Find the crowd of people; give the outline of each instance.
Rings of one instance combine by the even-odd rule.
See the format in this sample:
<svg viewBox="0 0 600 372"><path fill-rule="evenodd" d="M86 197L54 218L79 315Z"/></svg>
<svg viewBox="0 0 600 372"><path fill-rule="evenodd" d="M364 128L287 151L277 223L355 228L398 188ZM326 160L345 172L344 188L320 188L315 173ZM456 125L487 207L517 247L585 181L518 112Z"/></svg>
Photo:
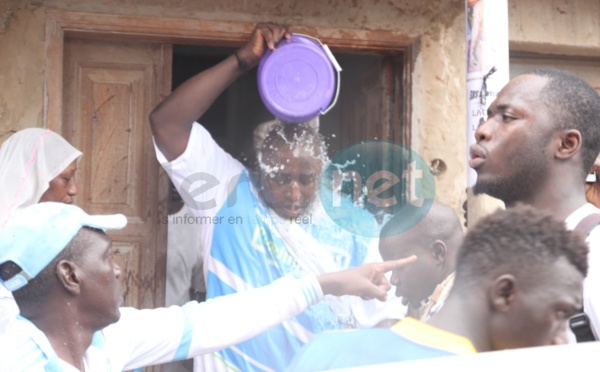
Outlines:
<svg viewBox="0 0 600 372"><path fill-rule="evenodd" d="M195 371L302 371L321 370L490 351L595 340L600 332L600 211L591 175L600 170L595 162L600 152L600 96L587 82L572 74L558 69L538 69L510 80L489 107L487 120L478 127L468 163L478 174L475 191L504 200L506 207L471 225L465 235L456 211L436 200L419 223L407 222L405 216L420 207L409 204L380 228L369 211L347 215L380 236L371 238L349 232L333 221L321 206L318 190L320 175L328 160L327 146L315 123L288 123L277 119L264 128L255 144L256 166L249 168L222 149L198 120L232 82L257 65L263 55L292 34L289 27L261 22L238 52L181 84L149 114L157 158L182 201L170 213L169 219L182 215L243 220L240 224L189 225L194 231L169 231L167 307L141 310L122 307L121 269L113 260L114 250L105 230L124 228L128 221L121 215L90 215L72 203L77 191L75 176L81 152L51 130L31 128L14 133L0 148L0 173L4 191L0 196L0 371L79 371L96 370L119 371L192 358ZM198 174L209 174L221 182L199 195L191 186Z"/></svg>

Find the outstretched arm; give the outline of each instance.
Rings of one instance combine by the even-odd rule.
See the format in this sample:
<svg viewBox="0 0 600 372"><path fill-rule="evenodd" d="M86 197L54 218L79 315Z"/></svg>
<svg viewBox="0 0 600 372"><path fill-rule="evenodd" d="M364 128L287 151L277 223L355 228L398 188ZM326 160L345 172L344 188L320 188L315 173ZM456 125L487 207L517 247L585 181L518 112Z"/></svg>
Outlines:
<svg viewBox="0 0 600 372"><path fill-rule="evenodd" d="M174 306L169 308L137 310L133 309L121 309L121 319L116 323L102 330L107 344L114 350L119 350L120 355L127 355L122 365L115 365L115 369L126 370L195 356L225 348L244 341L259 334L280 323L295 316L322 299L322 294L343 295L356 295L366 298L378 297L381 301L385 299L385 290L390 286L384 276L385 272L410 264L416 260L415 255L405 259L369 264L333 273L299 279L283 277L266 286L215 298L199 303L192 301L181 307ZM194 335L186 341L182 334ZM236 332L222 332L225 328ZM188 351L179 356L179 350Z"/></svg>
<svg viewBox="0 0 600 372"><path fill-rule="evenodd" d="M155 108L150 115L150 122L155 142L168 161L174 160L184 152L188 142L193 122L203 115L216 99L227 87L247 70L255 67L267 49L274 49L277 42L284 38L291 38L291 29L286 26L277 25L272 23L258 23L253 31L248 42L237 51L235 55L230 56L218 64L194 76L183 83Z"/></svg>
<svg viewBox="0 0 600 372"><path fill-rule="evenodd" d="M365 300L376 298L381 301L387 300L387 291L392 287L385 276L386 272L408 265L416 261L417 257L413 255L408 258L378 263L372 263L363 265L342 271L320 275L317 278L324 294L331 294L336 296L347 295L352 295L359 296Z"/></svg>

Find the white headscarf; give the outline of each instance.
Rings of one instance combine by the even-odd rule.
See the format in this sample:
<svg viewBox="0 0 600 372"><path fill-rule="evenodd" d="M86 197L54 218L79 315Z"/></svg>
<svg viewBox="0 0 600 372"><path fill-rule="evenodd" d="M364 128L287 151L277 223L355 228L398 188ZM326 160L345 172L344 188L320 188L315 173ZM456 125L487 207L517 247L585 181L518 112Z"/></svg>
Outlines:
<svg viewBox="0 0 600 372"><path fill-rule="evenodd" d="M39 128L28 128L15 133L2 144L0 151L0 228L4 225L15 211L39 202L42 195L49 187L50 181L62 173L72 162L80 157L82 153L71 145L59 135L47 129Z"/></svg>

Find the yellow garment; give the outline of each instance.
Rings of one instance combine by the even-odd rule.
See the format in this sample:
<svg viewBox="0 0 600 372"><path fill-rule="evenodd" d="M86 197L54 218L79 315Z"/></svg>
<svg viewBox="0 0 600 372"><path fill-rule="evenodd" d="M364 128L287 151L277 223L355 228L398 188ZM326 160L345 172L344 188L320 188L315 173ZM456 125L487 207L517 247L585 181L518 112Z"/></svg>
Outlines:
<svg viewBox="0 0 600 372"><path fill-rule="evenodd" d="M472 354L477 352L470 340L462 336L449 332L440 329L410 317L406 317L391 327L392 331L414 342L440 349L456 354Z"/></svg>

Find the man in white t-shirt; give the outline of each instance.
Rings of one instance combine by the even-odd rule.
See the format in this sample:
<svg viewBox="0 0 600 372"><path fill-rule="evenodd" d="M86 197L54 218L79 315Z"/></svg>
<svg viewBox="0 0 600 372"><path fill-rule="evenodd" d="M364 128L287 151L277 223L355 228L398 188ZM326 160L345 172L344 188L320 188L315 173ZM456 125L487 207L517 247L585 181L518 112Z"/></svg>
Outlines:
<svg viewBox="0 0 600 372"><path fill-rule="evenodd" d="M169 201L167 256L167 268L165 286L165 306L176 305L180 306L192 300L200 301L204 300L206 290L203 271L203 250L201 244L200 231L193 215L180 199L178 194L172 194ZM187 372L193 370L193 360L184 360L163 366L163 372ZM172 188L169 192L176 193Z"/></svg>
<svg viewBox="0 0 600 372"><path fill-rule="evenodd" d="M600 209L586 202L584 186L586 176L600 150L600 96L586 81L570 73L557 69L543 68L515 77L500 91L488 110L488 119L475 131L476 143L470 149L470 166L476 170L478 176L474 191L478 193L485 193L502 200L509 207L521 202L551 212L556 218L565 220L567 227L572 230L587 216L600 213ZM595 227L587 237L590 250L588 257L589 271L584 283L584 310L589 318L596 337L600 334L600 227Z"/></svg>
<svg viewBox="0 0 600 372"><path fill-rule="evenodd" d="M10 322L14 319L14 315L18 313L18 308L10 291L0 284L0 335L2 335L5 331Z"/></svg>
<svg viewBox="0 0 600 372"><path fill-rule="evenodd" d="M255 27L248 42L226 59L184 82L152 111L150 118L157 157L197 221L201 234L208 299L265 285L284 276L301 277L353 267L367 261L370 248L377 250L373 240L365 236L377 236L377 221L368 211L355 208L343 216L352 225L374 233L370 235L353 234L341 227L330 218L319 201L318 186L323 167L327 162L327 149L322 135L309 123L284 123L280 121L267 129L256 154L257 164L256 169L250 169L223 150L201 124L197 122L220 94L234 81L250 69L256 67L262 56L279 42L291 36L289 27L262 22ZM363 307L349 299L326 299L289 321L234 347L195 360L195 370L227 371L232 366L244 371L283 370L303 344L324 330L352 327L373 312L381 313L378 308ZM353 202L342 198L340 204L349 205ZM405 309L397 306L399 316Z"/></svg>
<svg viewBox="0 0 600 372"><path fill-rule="evenodd" d="M203 252L199 227L189 208L183 204L176 203L176 210L168 216L167 272L165 299L165 306L182 305L191 300L203 301L206 288L203 271Z"/></svg>
<svg viewBox="0 0 600 372"><path fill-rule="evenodd" d="M200 303L192 301L181 307L139 310L131 308L121 308L123 294L120 282L121 268L113 261L114 249L104 229L121 229L128 223L124 215L89 215L76 206L52 202L46 202L27 207L14 216L0 231L0 281L12 292L21 312L0 340L0 371L120 371L185 359L224 348L258 334L286 319L294 316L322 299L324 294L341 295L349 294L384 300L389 286L384 272L414 261L415 257L398 261L366 265L344 271L299 279L283 278L268 286Z"/></svg>

